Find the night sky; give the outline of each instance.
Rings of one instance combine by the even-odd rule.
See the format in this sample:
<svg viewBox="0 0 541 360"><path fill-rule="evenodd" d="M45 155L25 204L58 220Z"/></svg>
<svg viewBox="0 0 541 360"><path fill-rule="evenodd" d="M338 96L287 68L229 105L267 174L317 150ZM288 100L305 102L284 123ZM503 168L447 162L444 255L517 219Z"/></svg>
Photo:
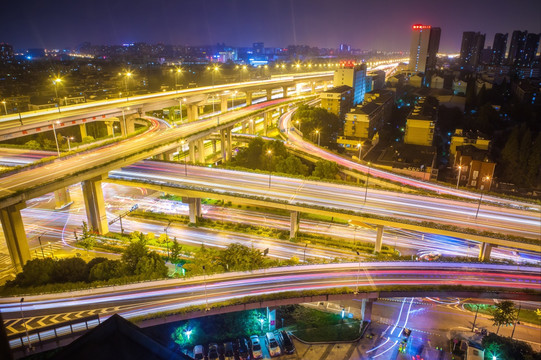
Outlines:
<svg viewBox="0 0 541 360"><path fill-rule="evenodd" d="M268 48L298 44L336 48L341 43L350 43L354 49L409 50L411 24L421 23L442 27L440 52L458 52L463 31L480 31L487 34L485 46L491 46L495 32L511 32L518 29L541 33L541 0L413 0L409 1L381 0L149 0L60 0L54 1L32 0L7 0L2 3L2 19L0 23L0 41L12 44L15 49L36 48L70 48L86 41L96 44L116 44L139 42L193 45L210 45L223 42L232 46L250 46L254 42L263 41Z"/></svg>

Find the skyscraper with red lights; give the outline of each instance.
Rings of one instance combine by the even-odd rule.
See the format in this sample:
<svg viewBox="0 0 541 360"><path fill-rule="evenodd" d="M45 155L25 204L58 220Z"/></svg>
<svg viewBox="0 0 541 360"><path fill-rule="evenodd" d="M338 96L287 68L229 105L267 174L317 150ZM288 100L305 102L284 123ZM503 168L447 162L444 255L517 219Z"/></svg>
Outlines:
<svg viewBox="0 0 541 360"><path fill-rule="evenodd" d="M411 72L420 72L425 73L428 71L435 69L436 61L436 56L439 49L441 30L439 27L434 28L429 25L416 24L412 26L412 37L410 49L410 57L409 68Z"/></svg>

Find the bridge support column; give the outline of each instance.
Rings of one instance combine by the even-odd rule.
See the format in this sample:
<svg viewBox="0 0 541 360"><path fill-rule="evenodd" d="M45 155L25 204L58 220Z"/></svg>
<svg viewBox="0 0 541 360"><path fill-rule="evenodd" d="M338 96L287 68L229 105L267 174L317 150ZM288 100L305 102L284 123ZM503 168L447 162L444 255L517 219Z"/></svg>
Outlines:
<svg viewBox="0 0 541 360"><path fill-rule="evenodd" d="M66 187L54 191L55 203L55 208L56 210L61 209L68 206L73 203L70 196L69 189Z"/></svg>
<svg viewBox="0 0 541 360"><path fill-rule="evenodd" d="M202 164L206 163L205 162L205 152L204 139L199 139L197 144L198 162Z"/></svg>
<svg viewBox="0 0 541 360"><path fill-rule="evenodd" d="M199 115L198 112L198 106L195 104L191 104L187 105L187 111L188 121L191 122L197 120Z"/></svg>
<svg viewBox="0 0 541 360"><path fill-rule="evenodd" d="M269 126L272 126L272 112L268 111L264 113L264 136L267 136Z"/></svg>
<svg viewBox="0 0 541 360"><path fill-rule="evenodd" d="M487 261L490 259L492 248L495 247L491 244L482 242L480 246L479 260L485 262L483 261Z"/></svg>
<svg viewBox="0 0 541 360"><path fill-rule="evenodd" d="M250 119L249 124L249 134L255 135L255 119Z"/></svg>
<svg viewBox="0 0 541 360"><path fill-rule="evenodd" d="M246 106L248 106L252 105L252 92L250 91L248 91L244 94L246 94Z"/></svg>
<svg viewBox="0 0 541 360"><path fill-rule="evenodd" d="M98 178L82 181L82 190L87 216L89 227L101 234L105 234L109 232L102 187L101 188L102 178L98 176Z"/></svg>
<svg viewBox="0 0 541 360"><path fill-rule="evenodd" d="M183 198L182 201L184 203L188 203L189 207L189 217L190 223L197 223L197 219L201 217L201 199L199 198Z"/></svg>
<svg viewBox="0 0 541 360"><path fill-rule="evenodd" d="M220 130L221 142L220 144L221 148L222 161L225 162L230 159L227 158L227 153L226 134L226 130L222 129L224 130Z"/></svg>
<svg viewBox="0 0 541 360"><path fill-rule="evenodd" d="M195 163L195 141L190 141L188 145L189 149L189 162L191 163Z"/></svg>
<svg viewBox="0 0 541 360"><path fill-rule="evenodd" d="M297 211L292 211L290 214L290 239L292 239L296 238L299 228L300 219L299 212Z"/></svg>
<svg viewBox="0 0 541 360"><path fill-rule="evenodd" d="M27 261L31 259L30 252L25 232L24 225L20 211L26 207L26 204L23 202L0 209L0 219L4 235L12 263L16 270L18 272L22 271L22 268Z"/></svg>
<svg viewBox="0 0 541 360"><path fill-rule="evenodd" d="M135 131L135 120L138 116L136 114L126 115L123 114L123 118L120 121L120 131L122 135L122 136L126 136Z"/></svg>
<svg viewBox="0 0 541 360"><path fill-rule="evenodd" d="M315 82L311 82L311 94L315 94L316 92L316 84Z"/></svg>
<svg viewBox="0 0 541 360"><path fill-rule="evenodd" d="M374 300L372 299L362 299L361 310L361 320L362 322L367 321L371 321L372 308Z"/></svg>
<svg viewBox="0 0 541 360"><path fill-rule="evenodd" d="M163 153L162 154L162 159L165 161L173 161L173 154L179 150L180 149L174 149L167 151Z"/></svg>
<svg viewBox="0 0 541 360"><path fill-rule="evenodd" d="M289 87L285 86L281 89L283 89L283 98L287 98L288 96L288 88Z"/></svg>
<svg viewBox="0 0 541 360"><path fill-rule="evenodd" d="M325 82L323 82L323 90L326 91L328 90L328 84L325 80Z"/></svg>
<svg viewBox="0 0 541 360"><path fill-rule="evenodd" d="M272 89L267 89L266 92L266 100L268 101L272 100Z"/></svg>
<svg viewBox="0 0 541 360"><path fill-rule="evenodd" d="M87 134L86 128L86 125L87 124L83 123L79 125L79 127L81 138L81 142L85 137L89 136Z"/></svg>
<svg viewBox="0 0 541 360"><path fill-rule="evenodd" d="M217 140L212 140L212 152L214 155L217 151Z"/></svg>
<svg viewBox="0 0 541 360"><path fill-rule="evenodd" d="M226 95L222 95L221 98L221 113L224 113L228 111L228 96Z"/></svg>
<svg viewBox="0 0 541 360"><path fill-rule="evenodd" d="M377 228L377 232L375 245L374 252L377 253L381 252L382 246L382 242L383 232L384 228L383 225L378 225Z"/></svg>
<svg viewBox="0 0 541 360"><path fill-rule="evenodd" d="M232 158L232 136L232 128L228 128L227 131L227 159L230 161Z"/></svg>
<svg viewBox="0 0 541 360"><path fill-rule="evenodd" d="M105 124L106 124L107 132L107 136L113 136L114 132L113 126L114 128L114 122L112 121L106 121Z"/></svg>
<svg viewBox="0 0 541 360"><path fill-rule="evenodd" d="M246 121L244 122L242 122L241 127L242 125L242 130L241 130L243 134L244 134L248 133L246 132L248 127L248 125Z"/></svg>

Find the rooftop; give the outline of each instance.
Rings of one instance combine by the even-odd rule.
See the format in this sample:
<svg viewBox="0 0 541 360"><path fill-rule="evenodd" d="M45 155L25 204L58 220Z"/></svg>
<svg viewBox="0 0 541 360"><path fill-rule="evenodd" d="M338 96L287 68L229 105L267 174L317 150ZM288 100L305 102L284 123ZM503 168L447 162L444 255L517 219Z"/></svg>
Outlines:
<svg viewBox="0 0 541 360"><path fill-rule="evenodd" d="M326 91L323 92L325 93L343 93L352 90L352 87L351 87L347 85L340 85L342 86L335 87Z"/></svg>
<svg viewBox="0 0 541 360"><path fill-rule="evenodd" d="M407 119L410 120L420 120L435 121L437 120L438 104L437 100L433 98L427 97L421 97L409 115Z"/></svg>

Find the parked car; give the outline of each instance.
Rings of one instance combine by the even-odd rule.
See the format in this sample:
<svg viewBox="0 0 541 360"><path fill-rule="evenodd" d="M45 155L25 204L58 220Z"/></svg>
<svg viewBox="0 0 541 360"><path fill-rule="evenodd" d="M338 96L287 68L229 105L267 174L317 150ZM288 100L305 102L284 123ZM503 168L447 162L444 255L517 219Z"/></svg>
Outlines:
<svg viewBox="0 0 541 360"><path fill-rule="evenodd" d="M203 360L207 359L203 345L196 345L194 348L193 352L194 354L194 359L197 360Z"/></svg>
<svg viewBox="0 0 541 360"><path fill-rule="evenodd" d="M265 337L265 341L269 350L270 356L272 357L281 355L281 350L279 345L273 333L268 331Z"/></svg>
<svg viewBox="0 0 541 360"><path fill-rule="evenodd" d="M215 343L210 343L208 349L208 359L211 360L215 360L219 358L218 349L218 345Z"/></svg>
<svg viewBox="0 0 541 360"><path fill-rule="evenodd" d="M221 343L220 343L218 345L218 351L219 359L221 360L225 360L225 344Z"/></svg>
<svg viewBox="0 0 541 360"><path fill-rule="evenodd" d="M225 354L224 354L227 359L232 359L234 355L233 344L232 342L226 342L224 345L225 350Z"/></svg>
<svg viewBox="0 0 541 360"><path fill-rule="evenodd" d="M295 351L295 347L290 336L289 335L286 331L280 331L279 336L285 353L288 354L293 354Z"/></svg>
<svg viewBox="0 0 541 360"><path fill-rule="evenodd" d="M249 348L248 341L244 338L238 338L234 343L234 349L235 357L241 360L247 360L249 357Z"/></svg>
<svg viewBox="0 0 541 360"><path fill-rule="evenodd" d="M262 349L261 346L258 335L252 335L251 337L250 335L251 346L252 358L255 359L259 359L263 357Z"/></svg>

